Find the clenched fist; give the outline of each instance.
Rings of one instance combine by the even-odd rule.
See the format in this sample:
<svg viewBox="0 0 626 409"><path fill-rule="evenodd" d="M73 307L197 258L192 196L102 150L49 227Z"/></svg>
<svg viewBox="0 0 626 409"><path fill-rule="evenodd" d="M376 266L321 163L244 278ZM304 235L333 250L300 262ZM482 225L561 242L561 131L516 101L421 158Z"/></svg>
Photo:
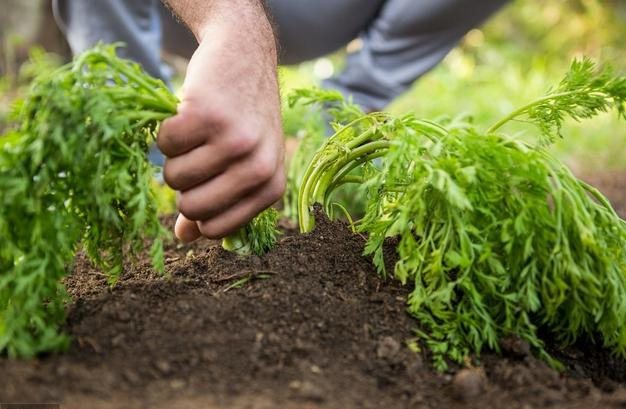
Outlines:
<svg viewBox="0 0 626 409"><path fill-rule="evenodd" d="M200 45L190 60L182 90L182 96L177 115L163 122L156 142L165 156L164 177L167 184L179 192L177 203L180 214L175 229L176 236L184 242L192 241L203 235L209 238L221 238L233 232L280 198L284 190L283 141L276 67L276 48L271 28L261 6L250 0L228 0L232 3L215 1L200 25L192 26Z"/></svg>

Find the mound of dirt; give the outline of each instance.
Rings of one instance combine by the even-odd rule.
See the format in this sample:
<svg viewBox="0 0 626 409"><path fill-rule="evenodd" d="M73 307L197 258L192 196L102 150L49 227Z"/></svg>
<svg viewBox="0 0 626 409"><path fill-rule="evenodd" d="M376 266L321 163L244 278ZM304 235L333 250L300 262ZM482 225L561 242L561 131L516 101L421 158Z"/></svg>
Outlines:
<svg viewBox="0 0 626 409"><path fill-rule="evenodd" d="M559 374L535 358L524 343L512 338L502 341L504 355L483 354L480 367L454 368L442 375L432 370L427 353L413 349L415 321L405 313L405 299L409 289L392 280L380 280L369 260L361 256L364 240L341 224L320 219L314 232L306 235L286 234L274 250L264 257L238 257L207 241L190 246L170 244L166 252L167 278L154 274L146 260L129 266L115 289L108 289L104 275L89 264L82 254L77 257L66 283L74 301L69 307L67 331L74 339L68 353L25 361L0 359L0 402L60 402L63 408L199 408L232 409L317 408L323 409L486 408L619 408L626 406L626 366L592 344L552 351L567 364L567 370Z"/></svg>

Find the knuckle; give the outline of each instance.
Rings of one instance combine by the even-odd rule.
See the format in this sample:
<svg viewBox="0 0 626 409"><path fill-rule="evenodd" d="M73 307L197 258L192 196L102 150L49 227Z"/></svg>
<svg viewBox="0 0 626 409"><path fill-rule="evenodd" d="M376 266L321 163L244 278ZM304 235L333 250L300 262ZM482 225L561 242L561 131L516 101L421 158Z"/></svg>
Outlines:
<svg viewBox="0 0 626 409"><path fill-rule="evenodd" d="M208 111L204 107L203 100L187 100L179 104L178 111L178 115L184 118L185 121L197 122L198 121L202 121L208 116L204 113Z"/></svg>
<svg viewBox="0 0 626 409"><path fill-rule="evenodd" d="M198 220L199 216L198 211L194 203L190 200L189 195L184 194L180 194L177 199L177 208L180 213L184 215L187 219L192 220Z"/></svg>
<svg viewBox="0 0 626 409"><path fill-rule="evenodd" d="M228 233L221 228L215 223L212 221L208 220L200 223L199 229L203 236L209 239L219 239L225 236Z"/></svg>
<svg viewBox="0 0 626 409"><path fill-rule="evenodd" d="M265 205L269 207L278 201L282 198L286 187L279 185L276 186L274 186L270 187L266 193Z"/></svg>
<svg viewBox="0 0 626 409"><path fill-rule="evenodd" d="M181 182L180 173L177 169L175 165L170 160L166 160L163 169L163 177L168 186L175 190L182 190L183 187Z"/></svg>
<svg viewBox="0 0 626 409"><path fill-rule="evenodd" d="M171 155L172 148L171 150L170 134L163 126L157 137L156 142L157 146L162 153L167 156Z"/></svg>
<svg viewBox="0 0 626 409"><path fill-rule="evenodd" d="M228 154L234 157L244 155L249 153L253 151L259 143L261 138L257 132L251 131L236 131L231 138L225 139L225 149L227 150Z"/></svg>
<svg viewBox="0 0 626 409"><path fill-rule="evenodd" d="M198 104L194 112L199 121L203 121L204 125L210 128L222 128L233 122L233 113L224 106L217 104L211 104L200 108Z"/></svg>
<svg viewBox="0 0 626 409"><path fill-rule="evenodd" d="M252 171L253 173L252 177L254 182L261 183L267 181L273 177L277 167L275 162L265 157L263 157L254 162Z"/></svg>
<svg viewBox="0 0 626 409"><path fill-rule="evenodd" d="M223 127L227 120L219 110L208 109L200 104L196 104L186 101L185 103L181 103L177 114L173 117L166 119L161 126L156 142L159 149L167 156L173 157L178 156L181 152L185 152L203 140L206 142L211 135L219 132Z"/></svg>
<svg viewBox="0 0 626 409"><path fill-rule="evenodd" d="M272 203L278 201L283 196L286 189L286 181L284 176L283 176L276 179L277 181L273 183L270 187L270 193L269 191L270 200L272 200Z"/></svg>
<svg viewBox="0 0 626 409"><path fill-rule="evenodd" d="M197 129L201 129L206 135L207 137L213 134L221 133L232 120L227 116L228 111L223 108L214 105L208 106L203 103L196 103L194 104L189 104L185 113L186 122L187 121L194 124Z"/></svg>
<svg viewBox="0 0 626 409"><path fill-rule="evenodd" d="M221 207L221 203L208 202L201 197L195 189L191 189L179 194L177 201L177 207L179 212L189 219L195 221L204 220L214 215L220 211Z"/></svg>

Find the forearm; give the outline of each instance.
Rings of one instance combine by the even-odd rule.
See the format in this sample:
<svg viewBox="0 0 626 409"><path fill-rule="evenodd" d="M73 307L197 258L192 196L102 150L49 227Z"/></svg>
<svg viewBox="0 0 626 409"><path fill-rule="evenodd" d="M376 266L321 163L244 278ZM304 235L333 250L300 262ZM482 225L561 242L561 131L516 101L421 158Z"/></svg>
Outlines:
<svg viewBox="0 0 626 409"><path fill-rule="evenodd" d="M266 12L264 0L164 0L164 2L172 11L192 32L200 43L213 25L231 25L235 28L244 29L244 31L253 30L257 34L274 42L273 31Z"/></svg>

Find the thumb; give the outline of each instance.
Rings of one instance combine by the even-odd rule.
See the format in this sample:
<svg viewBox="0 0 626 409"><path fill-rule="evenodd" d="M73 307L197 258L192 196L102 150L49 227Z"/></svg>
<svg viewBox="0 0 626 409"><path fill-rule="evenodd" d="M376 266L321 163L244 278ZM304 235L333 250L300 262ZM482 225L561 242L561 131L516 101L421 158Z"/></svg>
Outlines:
<svg viewBox="0 0 626 409"><path fill-rule="evenodd" d="M184 243L188 243L193 241L201 237L201 233L198 226L197 222L189 220L183 215L179 213L175 226L174 230L176 237Z"/></svg>

